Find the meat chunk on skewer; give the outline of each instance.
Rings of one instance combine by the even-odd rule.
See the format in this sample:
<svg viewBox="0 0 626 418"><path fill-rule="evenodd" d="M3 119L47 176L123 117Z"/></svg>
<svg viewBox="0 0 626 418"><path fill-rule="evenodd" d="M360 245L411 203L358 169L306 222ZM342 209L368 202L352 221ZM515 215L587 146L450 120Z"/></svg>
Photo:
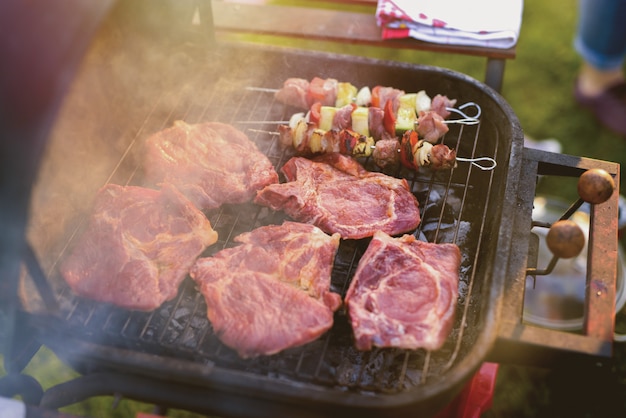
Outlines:
<svg viewBox="0 0 626 418"><path fill-rule="evenodd" d="M429 111L427 112L421 112L417 120L417 128L416 130L421 138L433 144L437 142L443 135L449 131L449 129L443 117L434 111Z"/></svg>
<svg viewBox="0 0 626 418"><path fill-rule="evenodd" d="M397 165L400 161L400 152L399 154L400 142L395 138L391 138L378 141L375 146L372 156L375 162L379 167L384 168L388 166L392 166Z"/></svg>
<svg viewBox="0 0 626 418"><path fill-rule="evenodd" d="M434 111L438 114L445 120L451 113L447 108L452 108L456 105L457 99L450 99L446 96L440 95L442 94L438 94L433 97L430 110Z"/></svg>

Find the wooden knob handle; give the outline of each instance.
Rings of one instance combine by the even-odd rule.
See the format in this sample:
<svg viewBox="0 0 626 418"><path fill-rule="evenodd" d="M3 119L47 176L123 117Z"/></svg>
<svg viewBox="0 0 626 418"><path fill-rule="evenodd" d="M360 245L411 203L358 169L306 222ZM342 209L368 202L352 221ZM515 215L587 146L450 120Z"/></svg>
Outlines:
<svg viewBox="0 0 626 418"><path fill-rule="evenodd" d="M589 203L596 204L603 203L611 197L615 188L615 182L611 175L603 169L594 168L586 171L580 176L577 187L579 196L585 201Z"/></svg>
<svg viewBox="0 0 626 418"><path fill-rule="evenodd" d="M569 220L561 220L552 225L546 237L546 243L551 252L556 256L562 258L573 258L580 254L585 244L585 236L580 226L573 221Z"/></svg>

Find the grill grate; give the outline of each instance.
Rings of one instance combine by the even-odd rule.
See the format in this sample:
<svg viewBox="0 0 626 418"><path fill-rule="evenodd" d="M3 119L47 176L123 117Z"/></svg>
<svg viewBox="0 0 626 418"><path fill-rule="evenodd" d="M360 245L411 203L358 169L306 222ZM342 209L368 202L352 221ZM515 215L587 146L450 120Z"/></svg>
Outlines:
<svg viewBox="0 0 626 418"><path fill-rule="evenodd" d="M481 284L475 273L483 237L489 227L487 220L489 198L495 171L482 171L461 161L455 170L435 172L427 170L416 172L398 168L388 174L406 178L420 203L422 222L414 234L431 242L454 242L460 246L463 253L456 321L451 335L442 349L436 352L377 349L370 352L358 352L353 346L351 329L346 313L342 310L336 313L334 327L318 340L304 346L287 350L273 356L242 361L233 351L220 343L207 320L205 301L188 277L182 285L178 297L152 312L133 312L75 297L52 267L51 277L57 288L64 323L73 335L107 346L129 348L163 356L187 359L202 365L209 364L226 369L261 375L271 379L284 379L349 390L398 393L436 379L450 369L477 338L475 315L467 315L471 310L478 310ZM271 94L246 90L237 79L221 79L204 92L185 87L173 94L164 93L143 121L107 181L123 184L141 184L141 168L132 157L140 152L142 140L151 133L170 126L177 118L189 123L219 121L233 124L247 134L278 168L294 154L282 148L273 132L277 126L265 123L237 125L236 121L287 120L294 110L274 101ZM233 237L262 225L281 223L286 217L282 214L251 204L227 205L206 213L219 237L218 242L206 250L204 257L234 245ZM451 125L443 141L462 157L496 156L499 140L496 125L484 117L479 125ZM331 289L344 296L357 264L369 240L348 240L341 243L333 269ZM69 240L78 235L85 221L85 217L77 222ZM379 170L370 160L361 161L369 170ZM165 113L159 111L162 103L169 103L170 111ZM119 169L134 164L129 171Z"/></svg>

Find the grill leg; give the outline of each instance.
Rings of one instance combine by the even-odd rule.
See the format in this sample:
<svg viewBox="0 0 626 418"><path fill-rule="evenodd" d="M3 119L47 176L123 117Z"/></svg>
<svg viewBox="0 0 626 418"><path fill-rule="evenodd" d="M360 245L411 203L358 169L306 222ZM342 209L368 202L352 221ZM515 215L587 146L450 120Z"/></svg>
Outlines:
<svg viewBox="0 0 626 418"><path fill-rule="evenodd" d="M485 84L491 87L498 92L501 93L503 81L505 66L505 59L488 58L486 67Z"/></svg>

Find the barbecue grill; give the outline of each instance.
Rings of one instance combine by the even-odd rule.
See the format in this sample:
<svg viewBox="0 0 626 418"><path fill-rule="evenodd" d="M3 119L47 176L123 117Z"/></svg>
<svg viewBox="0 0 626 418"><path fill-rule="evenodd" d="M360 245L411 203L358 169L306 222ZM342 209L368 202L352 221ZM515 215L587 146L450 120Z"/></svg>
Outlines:
<svg viewBox="0 0 626 418"><path fill-rule="evenodd" d="M603 367L611 358L617 254L617 209L619 166L613 163L525 149L520 123L507 102L491 88L465 75L445 69L293 49L214 42L210 26L210 9L182 7L185 24L164 29L158 13L121 3L112 8L95 36L54 120L40 165L24 166L38 181L20 209L32 208L24 236L14 236L2 248L10 256L25 241L21 268L2 278L4 315L9 337L3 353L9 374L4 381L23 383L34 404L52 410L92 396L115 393L138 400L220 416L341 416L347 413L379 417L435 414L452 400L485 360L545 365L560 361L591 361ZM219 341L206 317L206 303L190 279L184 281L177 297L153 312L133 312L75 296L60 277L57 268L84 228L94 194L104 183L142 184L141 152L144 138L181 120L191 123L214 121L229 123L245 132L279 169L294 153L279 144L274 121L287 120L296 110L275 101L272 94L245 87L279 88L287 77L334 77L360 86L389 85L409 92L424 89L429 95L444 94L462 103L476 103L481 109L479 125L452 124L442 141L464 158L492 157L498 165L491 171L463 161L449 171L385 169L386 174L406 178L421 207L422 223L413 234L431 242L458 243L463 253L456 320L451 334L442 349L436 351L387 349L359 352L354 347L350 325L344 309L336 313L334 327L317 341L272 356L243 360ZM609 201L592 207L585 331L577 335L526 325L521 318L527 268L535 268L537 245L532 229L532 205L538 175L578 176L589 168L604 168L618 184ZM282 223L286 216L250 203L224 206L206 213L220 239L203 255L208 256L231 245L234 236L262 225ZM20 372L42 343L79 372L82 376L42 392ZM368 240L346 240L341 243L333 269L331 289L344 296ZM360 160L367 169L381 171L370 159ZM191 11L198 13L200 24L190 25ZM37 155L23 156L38 163Z"/></svg>

